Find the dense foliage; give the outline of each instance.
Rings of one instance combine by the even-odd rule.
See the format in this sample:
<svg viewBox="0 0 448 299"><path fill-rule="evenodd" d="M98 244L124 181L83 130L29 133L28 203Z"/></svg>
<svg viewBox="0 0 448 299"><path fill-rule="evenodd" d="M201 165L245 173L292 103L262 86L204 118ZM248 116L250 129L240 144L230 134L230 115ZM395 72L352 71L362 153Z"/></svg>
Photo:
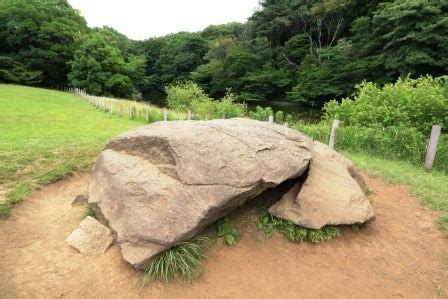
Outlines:
<svg viewBox="0 0 448 299"><path fill-rule="evenodd" d="M73 87L81 88L91 94L98 95L106 95L122 97L132 97L137 91L137 87L145 81L144 74L144 61L142 57L131 55L125 56L120 49L117 43L107 37L107 31L98 31L90 33L81 44L78 50L75 51L74 60L72 64L72 70L68 77Z"/></svg>
<svg viewBox="0 0 448 299"><path fill-rule="evenodd" d="M439 0L262 0L259 7L245 24L235 23L210 26L197 33L182 32L136 42L110 28L87 28L85 20L64 0L2 0L0 6L0 81L56 87L68 85L85 88L92 93L127 97L141 93L152 101L165 97L165 86L192 79L214 98L224 97L229 88L242 100L252 99L301 101L318 105L335 98L346 97L354 91L353 87L365 80L380 84L392 82L401 77L417 78L422 75L442 76L448 72L448 62L445 56L448 51L448 2Z"/></svg>
<svg viewBox="0 0 448 299"><path fill-rule="evenodd" d="M77 46L77 41L88 29L85 20L70 6L66 0L42 0L36 1L14 0L1 0L0 5L0 82L10 82L26 84L36 84L53 87L67 84L67 75L70 70L69 63L72 59Z"/></svg>
<svg viewBox="0 0 448 299"><path fill-rule="evenodd" d="M428 76L415 79L405 79L399 80L394 84L390 83L380 87L370 82L364 82L356 87L357 90L352 99L348 98L343 99L341 103L333 100L329 102L324 106L326 118L331 119L337 118L342 121L347 125L367 127L385 127L398 126L413 127L422 132L429 132L432 125L440 125L445 128L448 126L448 76L433 78Z"/></svg>

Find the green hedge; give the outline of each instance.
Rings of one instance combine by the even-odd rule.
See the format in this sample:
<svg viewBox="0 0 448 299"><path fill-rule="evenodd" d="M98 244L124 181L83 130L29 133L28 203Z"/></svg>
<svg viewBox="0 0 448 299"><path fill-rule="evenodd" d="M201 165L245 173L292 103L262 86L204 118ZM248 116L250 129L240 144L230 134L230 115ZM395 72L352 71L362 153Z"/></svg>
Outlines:
<svg viewBox="0 0 448 299"><path fill-rule="evenodd" d="M337 132L336 150L343 150L366 153L385 158L408 161L416 165L423 165L426 152L426 148L428 136L418 131L414 128L410 128L402 126L383 128L371 128L341 125ZM327 143L329 138L330 125L324 121L318 124L307 124L299 122L294 125L294 128L319 141ZM442 134L438 147L434 167L441 170L448 172L448 136Z"/></svg>

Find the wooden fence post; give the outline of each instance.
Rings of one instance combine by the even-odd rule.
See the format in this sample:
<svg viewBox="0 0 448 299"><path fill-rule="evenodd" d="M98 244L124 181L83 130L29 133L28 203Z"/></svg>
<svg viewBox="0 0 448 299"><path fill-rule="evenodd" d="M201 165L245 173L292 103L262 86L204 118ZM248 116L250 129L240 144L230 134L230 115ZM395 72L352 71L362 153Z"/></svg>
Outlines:
<svg viewBox="0 0 448 299"><path fill-rule="evenodd" d="M227 114L223 113L222 119L226 119L226 115Z"/></svg>
<svg viewBox="0 0 448 299"><path fill-rule="evenodd" d="M425 160L425 168L429 170L433 167L433 165L436 155L437 147L441 131L441 126L439 125L433 125L432 128L430 137L427 149Z"/></svg>
<svg viewBox="0 0 448 299"><path fill-rule="evenodd" d="M168 112L166 108L163 108L164 120L165 121L169 120L168 119Z"/></svg>
<svg viewBox="0 0 448 299"><path fill-rule="evenodd" d="M146 122L149 122L149 110L150 109L146 108Z"/></svg>
<svg viewBox="0 0 448 299"><path fill-rule="evenodd" d="M273 123L274 122L274 118L273 115L270 115L268 119L269 124L270 123Z"/></svg>
<svg viewBox="0 0 448 299"><path fill-rule="evenodd" d="M188 110L187 116L187 120L191 120L192 116L192 111L190 110Z"/></svg>
<svg viewBox="0 0 448 299"><path fill-rule="evenodd" d="M339 120L337 119L335 119L332 124L331 132L330 135L329 144L330 148L334 149L334 147L336 143L336 133L337 129L339 126Z"/></svg>

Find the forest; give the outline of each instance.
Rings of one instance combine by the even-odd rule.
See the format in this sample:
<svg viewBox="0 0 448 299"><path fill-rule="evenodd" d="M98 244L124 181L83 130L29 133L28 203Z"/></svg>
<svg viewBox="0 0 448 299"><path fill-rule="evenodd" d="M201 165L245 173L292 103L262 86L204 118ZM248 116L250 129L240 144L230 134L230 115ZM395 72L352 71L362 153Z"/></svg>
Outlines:
<svg viewBox="0 0 448 299"><path fill-rule="evenodd" d="M359 82L368 81L381 85L395 81L400 78L416 78L427 74L437 77L448 73L448 2L441 0L261 0L259 7L245 23L232 23L210 26L199 32L180 32L139 41L132 40L110 27L89 28L84 18L65 0L1 0L0 5L0 82L56 88L69 86L84 89L90 94L149 100L164 99L166 86L180 82L193 81L214 99L223 97L230 91L241 100L283 100L321 106L326 102L351 95Z"/></svg>

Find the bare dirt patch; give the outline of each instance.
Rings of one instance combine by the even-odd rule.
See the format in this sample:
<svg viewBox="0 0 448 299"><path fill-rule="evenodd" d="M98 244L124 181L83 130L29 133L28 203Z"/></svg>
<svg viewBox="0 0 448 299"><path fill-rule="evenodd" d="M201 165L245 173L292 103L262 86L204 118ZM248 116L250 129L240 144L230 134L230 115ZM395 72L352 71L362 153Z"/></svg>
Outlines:
<svg viewBox="0 0 448 299"><path fill-rule="evenodd" d="M447 296L448 284L448 242L437 229L437 214L424 206L403 187L386 185L382 181L368 178L368 183L373 192L370 197L378 219L357 233L345 228L341 238L316 245L291 243L278 236L265 240L255 228L256 216L255 208L243 213L236 211L232 216L232 222L242 231L242 240L235 246L230 247L220 242L209 251L202 277L190 283L173 282L166 286L157 282L142 290L136 286L141 274L122 261L117 245L110 248L105 255L98 257L86 257L67 245L66 238L79 224L83 208L70 206L71 201L88 182L88 175L76 175L65 180L46 187L36 192L14 209L10 218L0 222L0 298L30 297L62 297L137 298L146 297L193 298L238 297L253 298L279 297L283 298L302 297L404 297L427 298Z"/></svg>

